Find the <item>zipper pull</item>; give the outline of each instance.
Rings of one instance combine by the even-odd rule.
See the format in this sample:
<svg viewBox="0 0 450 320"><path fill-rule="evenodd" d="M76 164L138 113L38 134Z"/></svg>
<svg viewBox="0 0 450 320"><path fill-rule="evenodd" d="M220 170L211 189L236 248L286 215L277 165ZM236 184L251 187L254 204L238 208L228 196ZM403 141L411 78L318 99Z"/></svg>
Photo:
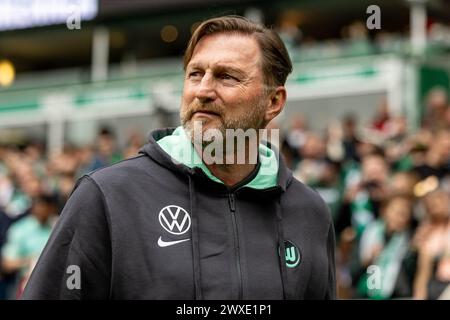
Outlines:
<svg viewBox="0 0 450 320"><path fill-rule="evenodd" d="M233 212L235 212L235 195L232 193L230 193L229 196L229 202L230 210Z"/></svg>

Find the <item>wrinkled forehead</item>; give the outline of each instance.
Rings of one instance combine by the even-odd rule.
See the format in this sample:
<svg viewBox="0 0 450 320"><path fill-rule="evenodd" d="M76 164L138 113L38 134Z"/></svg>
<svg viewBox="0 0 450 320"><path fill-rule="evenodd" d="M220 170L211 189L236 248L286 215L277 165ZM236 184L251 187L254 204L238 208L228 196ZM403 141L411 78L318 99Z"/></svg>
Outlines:
<svg viewBox="0 0 450 320"><path fill-rule="evenodd" d="M231 32L225 32L227 33L222 33L207 35L203 36L196 45L188 65L189 66L207 63L213 65L221 64L226 65L232 65L244 69L255 67L260 67L261 63L261 51L258 42L254 36Z"/></svg>

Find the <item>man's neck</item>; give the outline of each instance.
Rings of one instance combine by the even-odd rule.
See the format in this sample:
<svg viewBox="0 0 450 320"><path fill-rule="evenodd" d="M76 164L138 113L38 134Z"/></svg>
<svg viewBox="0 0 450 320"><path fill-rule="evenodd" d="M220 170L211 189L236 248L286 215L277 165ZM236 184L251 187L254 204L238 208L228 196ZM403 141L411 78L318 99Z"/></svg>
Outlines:
<svg viewBox="0 0 450 320"><path fill-rule="evenodd" d="M231 187L239 183L249 176L254 170L257 164L212 164L207 166L211 173L229 187Z"/></svg>

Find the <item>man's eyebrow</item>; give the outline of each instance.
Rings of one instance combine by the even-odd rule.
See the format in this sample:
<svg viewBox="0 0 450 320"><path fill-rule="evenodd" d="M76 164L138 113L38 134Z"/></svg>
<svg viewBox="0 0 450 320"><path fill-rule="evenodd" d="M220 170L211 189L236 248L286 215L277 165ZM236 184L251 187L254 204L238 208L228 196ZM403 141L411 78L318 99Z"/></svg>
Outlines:
<svg viewBox="0 0 450 320"><path fill-rule="evenodd" d="M227 65L217 65L215 69L221 72L222 71L230 71L230 72L238 74L244 76L246 75L246 72L238 68Z"/></svg>
<svg viewBox="0 0 450 320"><path fill-rule="evenodd" d="M214 71L220 71L218 72L225 71L229 71L244 76L246 75L246 72L240 69L229 65L223 64L219 64L214 66ZM203 68L201 64L195 63L193 63L188 65L187 69L201 69Z"/></svg>

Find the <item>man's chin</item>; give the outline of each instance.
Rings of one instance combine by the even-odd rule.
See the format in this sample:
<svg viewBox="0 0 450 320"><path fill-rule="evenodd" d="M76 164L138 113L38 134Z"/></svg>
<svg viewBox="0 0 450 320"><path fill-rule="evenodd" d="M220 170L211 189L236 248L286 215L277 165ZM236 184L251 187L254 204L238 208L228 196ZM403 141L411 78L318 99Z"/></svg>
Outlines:
<svg viewBox="0 0 450 320"><path fill-rule="evenodd" d="M210 121L195 121L197 122L187 121L183 126L186 132L194 143L194 140L198 144L205 146L209 144L217 139L222 140L225 134L225 130L222 124L218 124Z"/></svg>
<svg viewBox="0 0 450 320"><path fill-rule="evenodd" d="M197 120L197 119L189 121L184 125L185 128L190 131L194 133L194 132L198 134L201 132L202 134L203 135L209 131L211 132L213 131L217 131L224 132L224 127L221 121L217 121L216 119L212 120L204 118L200 119L202 120Z"/></svg>

